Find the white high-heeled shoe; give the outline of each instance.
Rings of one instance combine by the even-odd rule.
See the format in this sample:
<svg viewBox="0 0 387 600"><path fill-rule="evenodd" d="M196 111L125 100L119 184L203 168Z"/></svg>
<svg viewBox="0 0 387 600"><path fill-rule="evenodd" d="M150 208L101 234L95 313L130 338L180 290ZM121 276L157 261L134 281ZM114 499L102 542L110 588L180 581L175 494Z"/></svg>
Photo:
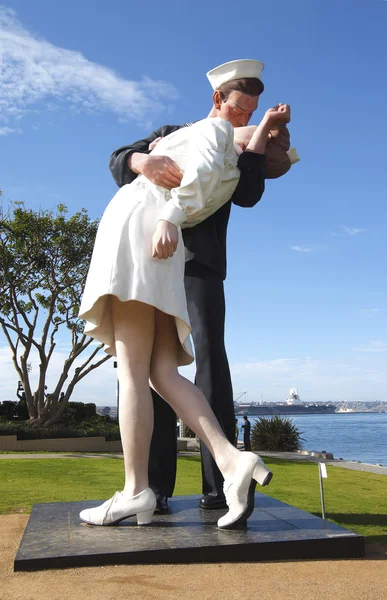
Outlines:
<svg viewBox="0 0 387 600"><path fill-rule="evenodd" d="M156 504L156 498L154 492L148 487L140 493L132 497L127 496L122 492L116 492L111 498L101 505L97 507L81 511L79 516L81 520L89 524L103 526L115 525L132 516L137 516L137 525L146 525L151 523Z"/></svg>
<svg viewBox="0 0 387 600"><path fill-rule="evenodd" d="M229 512L218 520L218 527L222 529L230 529L235 528L246 522L254 510L255 487L258 482L262 486L268 485L272 478L273 474L265 465L260 457L250 452L242 452L238 466L233 479L225 480L224 485L224 491Z"/></svg>

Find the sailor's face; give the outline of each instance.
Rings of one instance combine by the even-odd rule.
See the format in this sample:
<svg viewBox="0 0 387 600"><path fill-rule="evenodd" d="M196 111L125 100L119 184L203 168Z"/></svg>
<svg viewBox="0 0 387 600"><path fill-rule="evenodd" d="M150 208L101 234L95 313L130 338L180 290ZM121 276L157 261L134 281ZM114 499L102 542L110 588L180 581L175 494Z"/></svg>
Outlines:
<svg viewBox="0 0 387 600"><path fill-rule="evenodd" d="M230 122L235 127L246 126L257 107L259 98L258 96L253 97L237 91L232 91L227 100L220 103L218 116Z"/></svg>

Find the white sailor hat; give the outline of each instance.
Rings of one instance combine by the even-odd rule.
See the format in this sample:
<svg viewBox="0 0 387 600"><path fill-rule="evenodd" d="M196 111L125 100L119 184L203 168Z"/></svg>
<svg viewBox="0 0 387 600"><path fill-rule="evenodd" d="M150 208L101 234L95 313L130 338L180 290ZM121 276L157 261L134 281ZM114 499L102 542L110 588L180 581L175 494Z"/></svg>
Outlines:
<svg viewBox="0 0 387 600"><path fill-rule="evenodd" d="M218 89L221 85L235 79L248 78L256 78L261 80L261 74L264 68L264 63L257 60L249 59L239 59L241 60L236 60L225 63L211 70L207 73L207 77L211 85L214 90Z"/></svg>

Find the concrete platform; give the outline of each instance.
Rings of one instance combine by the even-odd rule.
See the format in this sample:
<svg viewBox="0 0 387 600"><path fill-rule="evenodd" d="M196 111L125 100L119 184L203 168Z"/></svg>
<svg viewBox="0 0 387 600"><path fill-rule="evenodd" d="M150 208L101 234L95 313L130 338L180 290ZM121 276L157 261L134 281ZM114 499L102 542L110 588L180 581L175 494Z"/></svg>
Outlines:
<svg viewBox="0 0 387 600"><path fill-rule="evenodd" d="M170 513L166 515L155 515L151 526L138 527L135 518L129 519L114 527L93 527L81 522L78 515L83 508L99 505L100 501L38 504L34 506L14 562L14 571L30 571L71 567L123 564L161 564L244 562L298 559L346 558L361 557L364 552L364 538L336 525L262 494L256 492L256 508L248 523L248 528L234 531L221 531L216 526L216 521L226 511L204 511L198 508L199 496L179 496L170 500Z"/></svg>

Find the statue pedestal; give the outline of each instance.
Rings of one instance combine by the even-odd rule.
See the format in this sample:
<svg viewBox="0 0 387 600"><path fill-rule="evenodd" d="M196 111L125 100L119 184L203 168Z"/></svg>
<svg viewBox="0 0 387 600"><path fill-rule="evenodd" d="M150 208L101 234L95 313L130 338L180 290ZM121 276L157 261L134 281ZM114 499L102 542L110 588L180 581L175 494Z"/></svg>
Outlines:
<svg viewBox="0 0 387 600"><path fill-rule="evenodd" d="M200 496L185 496L175 497L170 500L170 513L165 515L155 514L151 526L138 527L134 517L112 527L94 527L81 522L78 515L84 508L98 505L103 501L38 504L34 506L14 562L14 571L29 571L73 567L125 564L162 564L244 562L297 559L328 558L350 558L363 556L365 538L329 522L262 494L256 493L255 511L249 520L247 528L233 531L219 530L216 526L217 519L226 511L203 511L198 507Z"/></svg>

